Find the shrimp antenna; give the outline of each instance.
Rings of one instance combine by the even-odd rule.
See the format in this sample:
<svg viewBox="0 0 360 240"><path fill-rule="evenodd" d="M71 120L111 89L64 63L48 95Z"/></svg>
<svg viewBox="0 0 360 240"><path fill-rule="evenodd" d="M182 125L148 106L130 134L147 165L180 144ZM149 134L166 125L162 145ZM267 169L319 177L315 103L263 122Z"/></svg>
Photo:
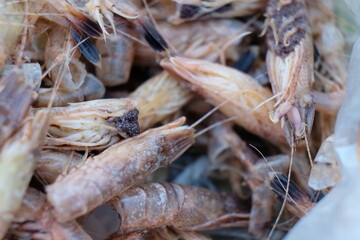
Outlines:
<svg viewBox="0 0 360 240"><path fill-rule="evenodd" d="M291 142L291 154L289 166L287 183L286 186L284 199L282 205L275 222L267 238L267 240L270 240L277 226L282 214L286 204L287 200L287 199L289 196L289 190L291 175L293 160L295 148L294 139L294 133L292 133ZM280 181L279 178L278 180Z"/></svg>

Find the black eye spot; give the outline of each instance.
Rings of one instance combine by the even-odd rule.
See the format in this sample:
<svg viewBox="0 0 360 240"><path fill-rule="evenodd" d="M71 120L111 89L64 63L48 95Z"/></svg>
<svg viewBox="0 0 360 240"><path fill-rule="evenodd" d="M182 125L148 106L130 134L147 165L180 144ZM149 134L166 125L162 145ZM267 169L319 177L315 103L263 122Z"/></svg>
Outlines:
<svg viewBox="0 0 360 240"><path fill-rule="evenodd" d="M181 6L180 11L180 18L184 19L188 19L193 17L200 11L200 7L192 5L185 4Z"/></svg>
<svg viewBox="0 0 360 240"><path fill-rule="evenodd" d="M138 122L138 117L139 111L135 108L134 108L127 113L120 117L113 117L106 119L108 122L114 124L116 128L127 135L127 137L132 137L137 135L140 134L140 130Z"/></svg>

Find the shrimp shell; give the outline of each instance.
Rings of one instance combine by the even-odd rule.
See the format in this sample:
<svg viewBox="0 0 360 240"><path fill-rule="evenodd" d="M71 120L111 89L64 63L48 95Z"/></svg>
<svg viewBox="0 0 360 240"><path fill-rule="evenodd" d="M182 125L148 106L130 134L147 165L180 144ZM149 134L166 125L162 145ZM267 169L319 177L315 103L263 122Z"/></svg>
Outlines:
<svg viewBox="0 0 360 240"><path fill-rule="evenodd" d="M1 149L0 154L0 240L4 236L11 222L14 218L15 213L21 205L21 201L25 193L31 178L35 169L36 159L38 155L39 151L42 146L48 125L48 113L45 111L39 111L34 117L26 120L23 126L13 137L8 139Z"/></svg>
<svg viewBox="0 0 360 240"><path fill-rule="evenodd" d="M307 214L316 204L296 185L297 184L290 179L289 186L289 190L288 195L289 195L286 199L286 206L289 211L296 216L300 218ZM270 184L272 191L276 193L281 199L284 199L286 195L286 188L283 186L287 186L288 178L285 174L277 172L273 172L275 173L270 173Z"/></svg>
<svg viewBox="0 0 360 240"><path fill-rule="evenodd" d="M274 94L278 95L276 104L274 105L275 111L270 114L271 120L275 123L281 120L283 123L285 134L290 145L293 132L297 140L302 140L306 134L310 135L315 111L312 89L314 81L314 62L313 45L310 25L306 13L305 6L301 0L294 0L290 1L280 0L269 0L266 15L266 27L270 27L267 32L267 44L269 48L267 54L266 60L268 69L269 77Z"/></svg>
<svg viewBox="0 0 360 240"><path fill-rule="evenodd" d="M20 126L21 122L28 113L33 99L32 93L33 94L31 86L25 83L22 77L22 72L17 69L13 69L8 75L1 77L0 82L0 144L0 148L7 139Z"/></svg>
<svg viewBox="0 0 360 240"><path fill-rule="evenodd" d="M91 238L79 225L76 221L72 221L65 223L57 223L50 211L51 209L49 205L46 201L46 196L42 192L30 187L27 192L22 201L22 204L15 216L15 219L10 230L10 234L28 239L37 239L41 240L46 239L57 239L80 240L90 240Z"/></svg>
<svg viewBox="0 0 360 240"><path fill-rule="evenodd" d="M121 216L121 226L120 231L125 232L140 228L154 228L164 226L171 226L181 230L205 230L217 228L224 226L242 226L247 225L248 214L241 211L240 207L234 198L229 196L205 189L163 182L164 183L151 183L143 185L131 187L120 195L118 200L113 201L114 206Z"/></svg>
<svg viewBox="0 0 360 240"><path fill-rule="evenodd" d="M77 169L73 169L70 173L63 178L59 178L56 182L46 187L47 199L54 208L54 213L58 221L63 222L74 219L79 216L83 215L119 194L131 185L150 174L160 167L164 167L168 165L190 147L194 141L194 133L193 129L187 126L181 126L186 118L181 118L173 122L158 128L151 129L139 135L116 144L110 147L100 154L93 157L89 157L85 163Z"/></svg>
<svg viewBox="0 0 360 240"><path fill-rule="evenodd" d="M216 20L211 20L190 22L179 25L175 25L165 22L159 22L158 27L160 32L169 43L180 53L185 57L199 59L204 59L213 62L217 61L222 53L224 52L224 46L230 42L232 43L225 52L226 59L234 61L240 57L237 48L239 41L234 41L239 35L245 32L244 24L240 21L233 19L218 19ZM148 65L156 63L156 57L153 51L149 47L138 44L136 51L136 59L135 64L144 64Z"/></svg>
<svg viewBox="0 0 360 240"><path fill-rule="evenodd" d="M44 53L45 64L47 69L51 69L49 76L54 83L58 77L62 78L60 84L60 89L68 90L72 90L77 89L82 85L84 81L86 76L86 72L85 65L79 61L79 54L74 55L76 56L71 57L71 51L74 46L73 42L70 39L70 34L68 29L59 26L51 29L49 33L47 42ZM62 60L58 63L60 58Z"/></svg>
<svg viewBox="0 0 360 240"><path fill-rule="evenodd" d="M45 150L40 151L40 156L37 160L36 166L35 175L38 179L46 184L50 184L55 182L56 178L62 174L67 172L64 170L69 170L76 166L81 162L83 157L82 154L78 153L74 151L65 151Z"/></svg>
<svg viewBox="0 0 360 240"><path fill-rule="evenodd" d="M125 138L136 135L140 133L137 119L138 111L134 100L124 98L122 99L101 99L77 103L73 103L66 107L54 107L49 111L51 112L50 125L46 145L49 146L64 146L62 148L83 150L87 148L92 149L103 149L119 140L119 135Z"/></svg>
<svg viewBox="0 0 360 240"><path fill-rule="evenodd" d="M97 77L103 82L105 86L115 86L119 85L124 84L128 81L134 57L135 51L135 46L133 41L129 37L125 36L121 34L107 36L106 40L96 40L96 46L98 49L101 56L100 64L96 69ZM118 29L126 33L131 35L132 33L131 29L121 22L116 25L116 30Z"/></svg>
<svg viewBox="0 0 360 240"><path fill-rule="evenodd" d="M84 82L78 89L74 89L68 90L60 89L56 92L53 104L54 107L59 107L66 106L70 103L86 101L98 99L103 98L105 94L105 88L101 81L91 74L87 73ZM34 104L35 107L45 107L49 104L54 88L41 88L37 91L38 97Z"/></svg>
<svg viewBox="0 0 360 240"><path fill-rule="evenodd" d="M228 67L202 60L189 59L181 57L172 57L169 59L165 59L160 63L165 69L179 77L189 85L190 89L195 91L215 106L224 105L219 108L227 117L237 117L233 120L239 125L248 131L261 137L275 144L282 144L286 141L282 131L280 125L272 123L268 117L273 101L269 100L272 96L271 92L256 82L251 76Z"/></svg>

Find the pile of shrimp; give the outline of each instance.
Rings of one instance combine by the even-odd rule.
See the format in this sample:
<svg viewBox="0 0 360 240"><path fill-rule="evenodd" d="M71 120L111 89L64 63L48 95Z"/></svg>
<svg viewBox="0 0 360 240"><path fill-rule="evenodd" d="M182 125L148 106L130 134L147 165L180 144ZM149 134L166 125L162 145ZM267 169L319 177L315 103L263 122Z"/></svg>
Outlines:
<svg viewBox="0 0 360 240"><path fill-rule="evenodd" d="M341 179L340 164L334 150L334 124L345 95L349 50L352 40L347 21L334 13L345 10L334 0L105 0L0 0L0 239L283 239L296 223L320 202Z"/></svg>

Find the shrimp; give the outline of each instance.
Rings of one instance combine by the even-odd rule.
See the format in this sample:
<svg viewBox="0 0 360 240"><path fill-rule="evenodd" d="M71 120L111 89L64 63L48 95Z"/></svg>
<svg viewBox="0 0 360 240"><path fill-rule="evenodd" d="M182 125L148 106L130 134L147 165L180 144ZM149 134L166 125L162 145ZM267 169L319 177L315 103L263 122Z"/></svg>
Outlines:
<svg viewBox="0 0 360 240"><path fill-rule="evenodd" d="M191 92L187 88L183 86L173 77L166 71L163 71L156 75L137 88L129 97L136 99L140 103L138 104L139 114L139 124L141 130L145 130L169 116L182 108L186 104L189 102L192 97Z"/></svg>
<svg viewBox="0 0 360 240"><path fill-rule="evenodd" d="M287 200L286 205L287 209L296 216L300 218L310 211L316 204L312 201L310 197L305 194L291 179L289 185L290 183L288 194L285 188L288 182L287 176L282 173L276 172L270 174L270 185L273 191L282 199L284 199L286 194L290 195L285 199Z"/></svg>
<svg viewBox="0 0 360 240"><path fill-rule="evenodd" d="M288 170L290 159L287 155L279 155L268 158L269 165L261 161L247 168L249 173L246 176L246 181L252 191L252 205L250 217L249 232L250 232L257 236L262 236L264 233L264 228L272 219L275 200L267 184L267 174L274 169L278 171L285 172Z"/></svg>
<svg viewBox="0 0 360 240"><path fill-rule="evenodd" d="M77 89L66 90L62 89L58 89L55 96L53 103L53 107L61 107L66 106L70 103L86 101L98 99L103 98L105 94L105 88L101 81L92 74L87 73L84 81L82 85ZM49 88L41 88L37 91L38 97L34 103L34 107L46 107L50 101L54 87Z"/></svg>
<svg viewBox="0 0 360 240"><path fill-rule="evenodd" d="M40 151L40 156L37 160L36 165L35 176L42 182L46 184L50 184L55 182L56 178L62 174L66 174L66 172L70 171L73 167L77 166L81 163L83 159L83 155L74 151L67 151L45 150Z"/></svg>
<svg viewBox="0 0 360 240"><path fill-rule="evenodd" d="M96 64L100 60L99 55L95 46L92 42L88 37L93 37L97 38L101 36L102 31L99 25L74 8L64 0L53 1L51 0L40 0L36 1L29 1L29 8L36 14L30 19L30 23L35 24L37 20L41 17L46 19L58 25L70 30L72 38L79 48L84 57L88 59L91 63ZM62 35L60 39L65 39Z"/></svg>
<svg viewBox="0 0 360 240"><path fill-rule="evenodd" d="M21 122L28 113L33 99L33 93L31 85L26 84L22 76L22 72L17 68L16 68L8 72L8 74L0 78L0 141L0 149L3 144L20 126Z"/></svg>
<svg viewBox="0 0 360 240"><path fill-rule="evenodd" d="M64 0L55 1L47 0L40 0L39 3L40 1L41 8L43 8L47 5L58 12L63 14L66 20L70 22L72 26L84 32L89 36L94 37L99 37L102 33L101 27L84 15L79 11L78 11ZM56 21L58 17L59 16L55 16ZM50 18L51 20L51 15Z"/></svg>
<svg viewBox="0 0 360 240"><path fill-rule="evenodd" d="M302 140L305 136L310 134L312 126L315 111L312 90L312 86L314 82L313 46L310 26L305 7L301 0L295 0L291 1L285 0L270 0L267 7L265 31L267 30L267 40L268 50L266 58L270 82L274 93L277 97L277 102L274 106L275 110L270 115L271 120L275 123L281 120L289 144L291 144L292 134L295 135L296 140Z"/></svg>
<svg viewBox="0 0 360 240"><path fill-rule="evenodd" d="M54 218L50 211L51 210L49 205L46 201L46 195L35 189L30 187L27 191L22 201L22 203L19 209L15 214L15 218L9 231L12 236L20 236L27 239L57 239L90 240L91 238L79 225L76 221L72 221L65 223L58 223Z"/></svg>
<svg viewBox="0 0 360 240"><path fill-rule="evenodd" d="M19 209L21 202L34 171L37 157L40 149L42 147L48 125L48 111L39 111L36 115L25 120L24 124L19 131L5 142L0 151L0 239L2 239L11 223L14 218L15 212Z"/></svg>
<svg viewBox="0 0 360 240"><path fill-rule="evenodd" d="M268 185L268 175L275 171L284 174L289 170L291 160L291 156L283 155L276 155L268 158L266 163L259 160L255 164L247 166L247 173L245 179L252 192L252 204L249 227L249 232L250 232L257 236L262 236L264 233L264 227L271 221L275 205L275 199ZM296 155L295 158L295 163L292 167L292 174L300 178L303 173L302 168L304 164L304 159ZM286 193L286 181L283 187ZM247 160L241 160L246 164ZM308 171L308 168L304 169Z"/></svg>
<svg viewBox="0 0 360 240"><path fill-rule="evenodd" d="M22 32L24 17L23 15L15 14L12 13L24 12L24 5L21 1L13 2L4 0L0 0L0 53L1 51L0 58L0 71L2 71L7 59L14 49Z"/></svg>
<svg viewBox="0 0 360 240"><path fill-rule="evenodd" d="M135 52L135 48L134 41L126 36L120 35L111 35L105 39L106 41L100 39L96 41L96 45L100 53L101 57L100 63L96 70L97 75L101 80L105 86L114 86L118 85L125 84L128 80L134 57ZM125 21L117 21L116 29L131 35L132 30ZM114 19L117 20L118 18Z"/></svg>
<svg viewBox="0 0 360 240"><path fill-rule="evenodd" d="M134 25L139 33L143 36L148 43L155 51L160 52L166 52L168 48L166 42L156 29L150 20L132 1L126 0L119 1L109 0L100 1L98 0L89 0L85 7L84 11L87 11L99 24L105 34L109 34L106 30L105 25L103 19L103 14L109 22L113 29L114 33L116 33L116 30L114 20L114 13L119 16L123 17Z"/></svg>
<svg viewBox="0 0 360 240"><path fill-rule="evenodd" d="M225 58L234 61L239 58L238 47L239 40L234 41L240 34L245 33L245 24L235 19L219 19L217 20L211 20L190 22L179 25L175 25L165 22L161 22L158 24L159 30L162 35L182 56L190 58L203 59L213 62L218 61L221 55L224 51L224 46L228 44L228 46L225 52ZM136 51L136 62L134 63L140 65L145 63L147 65L156 63L155 54L149 47L138 44Z"/></svg>
<svg viewBox="0 0 360 240"><path fill-rule="evenodd" d="M213 132L212 145L209 145L211 159L217 157L217 161L213 160L213 164L212 169L226 170L226 176L231 179L236 177L242 178L251 191L251 207L248 231L258 237L263 237L267 224L271 221L275 204L275 199L268 185L268 174L274 171L284 173L289 169L290 157L286 155L277 155L267 158L265 162L257 156L237 134L232 130L230 126L223 125L214 128ZM303 160L300 156L296 156L296 162L294 168L295 175L302 180L299 176L308 176L309 172ZM241 178L238 183L244 185L240 182ZM234 185L233 181L231 185Z"/></svg>
<svg viewBox="0 0 360 240"><path fill-rule="evenodd" d="M137 120L138 114L135 101L130 99L122 98L124 99L103 99L77 103L72 103L66 107L53 107L50 111L51 114L50 123L46 145L49 146L62 146L62 149L84 150L87 149L103 149L119 141L119 135L125 138L134 136L140 133Z"/></svg>
<svg viewBox="0 0 360 240"><path fill-rule="evenodd" d="M242 210L239 202L230 196L205 189L163 182L164 183L153 183L137 186L133 186L121 194L118 199L113 200L112 203L119 213L121 217L121 223L120 232L128 232L134 229L151 228L155 228L165 226L171 226L177 229L184 230L205 230L226 227L243 226L247 225L249 214Z"/></svg>
<svg viewBox="0 0 360 240"><path fill-rule="evenodd" d="M78 168L71 170L68 175L62 178L58 178L54 183L46 187L47 199L53 207L56 219L61 222L69 221L87 213L96 207L111 199L122 192L131 185L150 174L160 167L165 167L175 160L186 150L193 144L195 135L193 129L187 126L181 126L184 122L186 118L181 118L173 122L158 128L148 130L137 136L128 139L113 145L98 155L93 157L89 157L83 165Z"/></svg>
<svg viewBox="0 0 360 240"><path fill-rule="evenodd" d="M174 0L177 4L176 11L173 16L168 17L168 21L174 24L181 24L187 21L192 21L207 18L220 18L239 17L248 16L258 12L265 11L266 1L262 0L213 0L209 1L205 0Z"/></svg>
<svg viewBox="0 0 360 240"><path fill-rule="evenodd" d="M2 72L1 73L1 77L4 77L10 74L14 71L18 71L21 76L26 84L32 87L33 90L37 92L40 87L40 81L37 81L41 78L42 72L41 67L39 63L26 63L18 66L14 65L5 65ZM16 70L16 68L19 68L19 70Z"/></svg>
<svg viewBox="0 0 360 240"><path fill-rule="evenodd" d="M248 159L250 161L255 163L258 157L247 147L245 142L232 130L232 124L224 124L219 126L218 126L211 130L211 137L208 146L208 155L211 161L211 166L210 164L209 169L211 176L215 176L219 177L219 175L223 178L227 179L231 184L232 193L234 192L242 199L247 198L245 191L244 193L243 184L244 177L243 175L245 167L243 163L239 159L240 155L242 159ZM236 152L238 155L237 157L232 150L233 147L239 148ZM250 218L250 222L252 221Z"/></svg>
<svg viewBox="0 0 360 240"><path fill-rule="evenodd" d="M162 60L161 65L168 71L187 83L191 90L195 91L214 105L223 105L219 108L227 117L234 117L235 122L240 126L245 128L246 130L263 138L275 144L284 144L286 140L279 124L274 124L269 120L268 115L271 110L272 100L272 93L266 88L261 86L251 76L228 67L202 60L189 59L181 57L169 57L171 58Z"/></svg>
<svg viewBox="0 0 360 240"><path fill-rule="evenodd" d="M45 64L47 69L51 69L49 75L53 82L59 77L62 79L60 85L60 89L69 90L67 91L77 89L83 84L86 76L86 72L85 65L79 61L79 55L72 57L67 57L63 60L61 64L56 64L59 60L60 56L71 56L71 52L74 45L72 41L70 41L70 34L67 28L56 27L51 30L48 36L46 47L44 52ZM55 64L57 65L53 66Z"/></svg>

